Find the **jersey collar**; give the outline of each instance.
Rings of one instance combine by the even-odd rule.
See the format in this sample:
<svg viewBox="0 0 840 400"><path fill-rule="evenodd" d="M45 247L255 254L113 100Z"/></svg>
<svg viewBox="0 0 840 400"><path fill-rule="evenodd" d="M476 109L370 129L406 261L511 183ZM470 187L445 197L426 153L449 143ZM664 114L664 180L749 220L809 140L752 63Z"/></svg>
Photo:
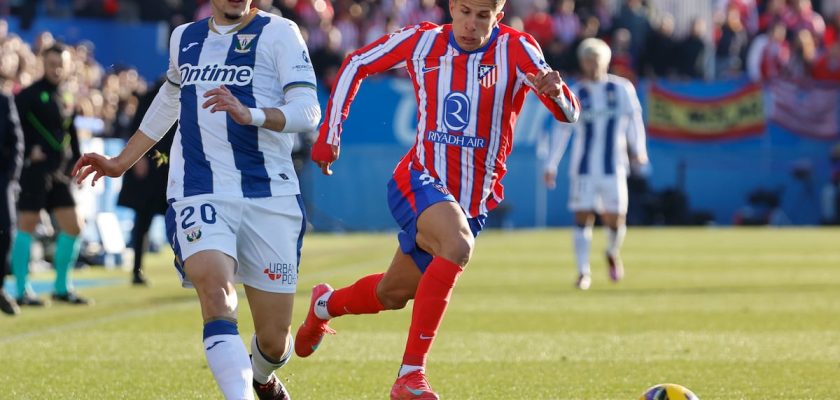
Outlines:
<svg viewBox="0 0 840 400"><path fill-rule="evenodd" d="M226 33L229 34L234 33L244 28L254 19L257 14L258 10L257 8L252 8L249 12L237 26L231 30ZM213 32L217 34L222 34L215 29L214 17L210 17L208 21L209 29Z"/></svg>
<svg viewBox="0 0 840 400"><path fill-rule="evenodd" d="M463 54L471 54L475 53L484 52L492 45L498 35L500 27L496 26L493 30L489 39L487 43L483 46L477 49L470 51L464 50L460 47L455 39L454 35L454 31L450 31L449 39L450 45L458 51Z"/></svg>

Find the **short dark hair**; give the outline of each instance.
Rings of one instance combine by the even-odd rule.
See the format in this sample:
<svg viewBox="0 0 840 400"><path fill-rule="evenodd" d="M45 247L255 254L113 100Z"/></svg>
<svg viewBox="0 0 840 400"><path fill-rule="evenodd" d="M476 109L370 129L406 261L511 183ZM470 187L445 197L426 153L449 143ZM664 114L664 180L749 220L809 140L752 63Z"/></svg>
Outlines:
<svg viewBox="0 0 840 400"><path fill-rule="evenodd" d="M67 50L66 46L62 44L58 43L57 43L47 48L43 51L43 55L45 56L50 53L54 53L60 56Z"/></svg>

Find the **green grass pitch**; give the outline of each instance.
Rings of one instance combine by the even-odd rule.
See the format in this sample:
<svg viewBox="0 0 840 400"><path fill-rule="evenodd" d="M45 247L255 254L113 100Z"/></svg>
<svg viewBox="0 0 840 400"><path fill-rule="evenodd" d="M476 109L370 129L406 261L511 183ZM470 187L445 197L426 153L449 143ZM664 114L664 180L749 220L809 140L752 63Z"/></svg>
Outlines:
<svg viewBox="0 0 840 400"><path fill-rule="evenodd" d="M619 284L609 283L602 252L605 235L597 229L593 246L593 288L586 293L572 289L575 275L570 230L548 230L482 233L472 261L460 281L430 357L429 380L444 399L637 399L646 387L667 381L687 386L704 399L837 399L840 391L840 229L820 229L630 228L624 250L627 278ZM92 269L77 272L77 278L119 278L119 284L82 291L97 300L94 307L54 306L43 310L27 309L17 318L0 317L0 399L221 399L202 354L200 310L193 291L179 288L169 253L149 256L148 271L153 287L131 288L127 271ZM410 303L408 309L371 316L346 316L331 323L339 334L326 339L317 352L308 359L295 358L279 373L295 399L386 399L397 372L410 319ZM393 234L369 235L307 235L293 326L294 331L306 313L311 285L323 281L339 287L386 267L397 245ZM240 331L247 341L252 333L251 316L241 296ZM51 280L51 273L34 277Z"/></svg>

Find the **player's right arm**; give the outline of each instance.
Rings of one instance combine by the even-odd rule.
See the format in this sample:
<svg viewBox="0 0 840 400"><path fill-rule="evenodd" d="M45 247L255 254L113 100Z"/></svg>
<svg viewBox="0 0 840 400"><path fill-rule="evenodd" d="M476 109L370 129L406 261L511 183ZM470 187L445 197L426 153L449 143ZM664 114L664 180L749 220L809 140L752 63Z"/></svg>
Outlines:
<svg viewBox="0 0 840 400"><path fill-rule="evenodd" d="M403 66L411 57L420 32L435 25L424 23L419 25L408 27L387 35L353 52L346 57L340 69L327 106L323 122L320 128L318 138L313 145L311 157L314 162L319 165L325 175L331 175L330 165L338 158L343 121L348 117L350 105L358 91L362 81L368 76Z"/></svg>
<svg viewBox="0 0 840 400"><path fill-rule="evenodd" d="M161 87L144 116L139 128L130 139L120 154L115 157L109 157L94 153L86 153L81 156L74 166L71 174L79 185L93 173L91 185L94 186L96 181L104 176L117 177L121 176L152 148L166 133L177 120L180 113L180 74L175 63L177 59L180 37L187 25L182 25L175 29L170 39L170 60L165 83Z"/></svg>

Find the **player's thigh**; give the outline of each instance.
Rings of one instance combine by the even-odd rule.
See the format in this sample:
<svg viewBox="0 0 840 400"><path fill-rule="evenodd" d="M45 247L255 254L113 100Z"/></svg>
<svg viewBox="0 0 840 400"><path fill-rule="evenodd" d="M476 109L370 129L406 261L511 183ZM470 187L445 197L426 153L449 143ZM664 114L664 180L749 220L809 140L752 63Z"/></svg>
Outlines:
<svg viewBox="0 0 840 400"><path fill-rule="evenodd" d="M608 214L626 215L628 206L628 193L626 177L613 175L602 178L599 186L599 190L603 205L603 213Z"/></svg>
<svg viewBox="0 0 840 400"><path fill-rule="evenodd" d="M598 208L598 196L596 183L592 177L586 176L573 176L570 180L568 207L571 212L589 212Z"/></svg>
<svg viewBox="0 0 840 400"><path fill-rule="evenodd" d="M237 233L238 253L240 264L237 276L242 283L265 292L295 294L298 278L300 257L305 227L305 217L300 196L280 196L262 199L248 199L244 208L241 226Z"/></svg>
<svg viewBox="0 0 840 400"><path fill-rule="evenodd" d="M466 217L460 206L456 202L444 201L429 206L419 217L417 223L417 243L423 249L434 255L459 258L463 256L463 252L471 253L474 240L473 235Z"/></svg>

